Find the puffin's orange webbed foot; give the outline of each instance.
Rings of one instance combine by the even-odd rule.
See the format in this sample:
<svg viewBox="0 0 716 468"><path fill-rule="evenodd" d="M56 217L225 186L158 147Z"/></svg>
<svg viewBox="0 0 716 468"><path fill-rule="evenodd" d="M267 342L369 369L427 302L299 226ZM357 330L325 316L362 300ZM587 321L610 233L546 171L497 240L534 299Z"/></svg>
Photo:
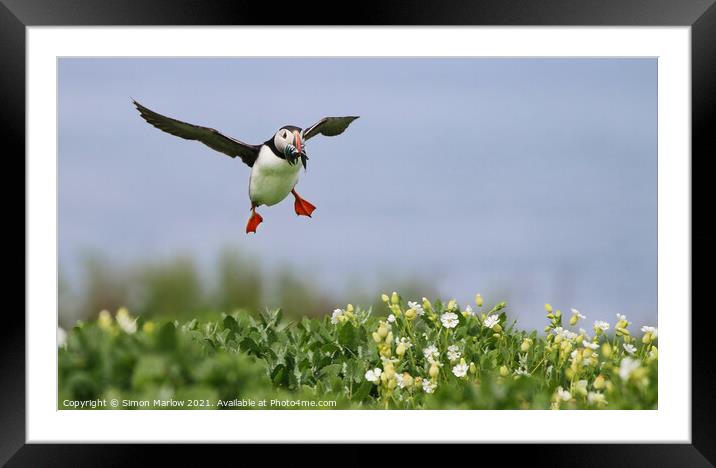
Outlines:
<svg viewBox="0 0 716 468"><path fill-rule="evenodd" d="M247 234L251 232L256 233L256 229L263 220L263 219L255 210L255 206L251 207L252 214L247 224L246 229Z"/></svg>
<svg viewBox="0 0 716 468"><path fill-rule="evenodd" d="M306 200L301 198L295 190L296 189L292 189L292 193L295 198L294 208L297 215L302 215L306 216L311 217L312 214L316 207Z"/></svg>

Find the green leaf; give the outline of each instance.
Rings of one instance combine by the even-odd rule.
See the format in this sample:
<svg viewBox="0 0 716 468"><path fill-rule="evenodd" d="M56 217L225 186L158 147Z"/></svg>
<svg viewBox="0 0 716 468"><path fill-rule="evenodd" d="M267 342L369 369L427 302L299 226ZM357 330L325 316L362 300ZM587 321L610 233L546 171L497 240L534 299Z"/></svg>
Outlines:
<svg viewBox="0 0 716 468"><path fill-rule="evenodd" d="M262 355L261 350L258 345L253 339L249 337L245 337L239 344L240 348L259 357Z"/></svg>
<svg viewBox="0 0 716 468"><path fill-rule="evenodd" d="M335 352L340 350L340 347L333 343L327 343L320 347L321 352L326 354L333 355Z"/></svg>
<svg viewBox="0 0 716 468"><path fill-rule="evenodd" d="M239 326L236 320L231 316L226 316L223 321L223 326L227 329L234 333L239 334L240 330Z"/></svg>
<svg viewBox="0 0 716 468"><path fill-rule="evenodd" d="M289 373L288 373L285 365L279 363L274 369L271 373L271 379L274 384L279 386L288 387L288 379Z"/></svg>
<svg viewBox="0 0 716 468"><path fill-rule="evenodd" d="M161 327L159 331L157 336L157 340L158 348L165 351L170 351L175 349L177 341L176 336L176 330L175 326L172 322L168 322Z"/></svg>
<svg viewBox="0 0 716 468"><path fill-rule="evenodd" d="M368 397L375 386L374 384L368 381L363 381L363 383L358 386L353 392L351 399L356 401L360 401L364 400Z"/></svg>
<svg viewBox="0 0 716 468"><path fill-rule="evenodd" d="M346 322L339 327L338 334L338 342L342 345L352 350L355 350L359 344L358 339L358 334L354 326L350 322Z"/></svg>
<svg viewBox="0 0 716 468"><path fill-rule="evenodd" d="M330 364L320 369L319 374L321 378L334 377L338 375L342 369L342 364Z"/></svg>

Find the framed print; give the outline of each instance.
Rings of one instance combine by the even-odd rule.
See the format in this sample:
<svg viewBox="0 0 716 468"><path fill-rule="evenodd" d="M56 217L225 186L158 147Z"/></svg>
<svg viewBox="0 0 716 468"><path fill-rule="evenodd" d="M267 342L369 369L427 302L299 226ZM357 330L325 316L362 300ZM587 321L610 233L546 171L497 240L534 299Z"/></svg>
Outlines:
<svg viewBox="0 0 716 468"><path fill-rule="evenodd" d="M137 9L130 2L105 5L37 1L2 6L4 120L17 162L24 153L26 181L26 321L8 322L9 338L3 341L3 460L18 466L48 464L60 454L68 465L129 460L125 443L428 442L560 444L568 459L656 464L707 466L714 460L708 319L693 306L692 237L692 154L706 153L714 99L714 8L710 2L665 2L658 8L626 3L484 3L445 7L361 9L350 18L310 17L302 10L215 3L194 8L191 2ZM548 451L534 450L522 460L555 463Z"/></svg>

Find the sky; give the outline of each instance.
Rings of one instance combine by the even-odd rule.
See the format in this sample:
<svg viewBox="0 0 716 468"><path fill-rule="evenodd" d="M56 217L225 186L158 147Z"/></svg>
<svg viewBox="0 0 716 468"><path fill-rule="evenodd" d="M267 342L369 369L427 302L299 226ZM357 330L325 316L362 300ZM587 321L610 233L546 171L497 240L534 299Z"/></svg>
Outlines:
<svg viewBox="0 0 716 468"><path fill-rule="evenodd" d="M657 323L657 59L482 59L478 58L292 59L109 59L61 58L59 64L59 258L61 274L77 282L81 255L90 248L121 264L188 253L209 266L223 247L232 246L257 258L270 269L286 265L306 273L320 288L349 296L356 282L378 294L391 288L383 279L392 276L419 278L435 286L443 297L468 303L477 291L493 302L505 299L521 326L543 328L545 301L565 310L577 308L591 320L614 320L616 313L625 313L636 325ZM295 189L318 208L311 219L294 215L292 196L276 206L258 209L265 220L254 236L244 232L249 213L248 180L250 168L199 143L183 140L155 129L141 119L131 103L131 98L162 114L215 129L249 143L262 143L284 124L306 127L325 116L360 115L343 135L313 138L307 143L308 167Z"/></svg>

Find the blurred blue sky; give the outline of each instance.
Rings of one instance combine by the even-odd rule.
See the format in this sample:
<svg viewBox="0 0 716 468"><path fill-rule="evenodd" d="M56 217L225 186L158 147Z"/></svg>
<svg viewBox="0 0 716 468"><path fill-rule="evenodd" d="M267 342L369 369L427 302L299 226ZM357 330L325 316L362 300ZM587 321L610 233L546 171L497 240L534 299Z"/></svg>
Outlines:
<svg viewBox="0 0 716 468"><path fill-rule="evenodd" d="M76 282L81 251L94 248L120 264L189 252L209 266L223 246L236 246L262 260L268 268L288 265L304 271L327 290L339 291L349 303L352 283L377 293L392 288L381 279L392 274L421 278L437 286L443 295L467 303L478 291L491 300L507 299L521 325L540 328L545 324L543 305L546 301L564 309L576 307L590 318L614 321L615 313L625 313L637 324L656 324L657 208L657 59L61 59L59 63L59 239L61 272ZM173 137L145 124L131 104L130 97L165 115L217 129L249 143L262 143L285 123L304 127L327 115L361 115L345 134L334 138L316 137L308 142L309 165L296 190L318 207L313 219L295 217L291 196L279 205L258 210L265 218L256 236L246 236L248 167L198 143Z"/></svg>

